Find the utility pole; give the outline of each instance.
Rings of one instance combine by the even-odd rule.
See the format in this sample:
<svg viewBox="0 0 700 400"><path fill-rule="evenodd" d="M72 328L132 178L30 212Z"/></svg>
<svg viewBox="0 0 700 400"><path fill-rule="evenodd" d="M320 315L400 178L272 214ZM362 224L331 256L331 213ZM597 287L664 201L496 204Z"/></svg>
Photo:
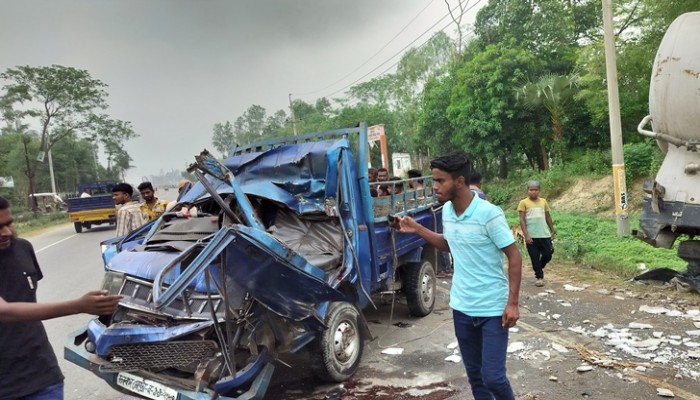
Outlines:
<svg viewBox="0 0 700 400"><path fill-rule="evenodd" d="M96 141L93 144L93 155L95 170L95 177L97 182L99 182L100 178L99 179L98 159L97 153L99 148Z"/></svg>
<svg viewBox="0 0 700 400"><path fill-rule="evenodd" d="M628 195L626 187L624 156L622 143L621 122L619 104L618 79L616 65L616 57L615 38L613 30L612 0L602 0L604 35L607 81L611 146L614 189L614 198L617 223L617 235L629 235L628 204Z"/></svg>
<svg viewBox="0 0 700 400"><path fill-rule="evenodd" d="M293 132L295 136L298 134L296 124L296 120L293 107L292 99L292 95L293 94L289 93L289 105L291 117L292 122Z"/></svg>
<svg viewBox="0 0 700 400"><path fill-rule="evenodd" d="M52 193L56 193L56 188L54 172L53 164L52 159L52 155L51 148L49 148L48 151L48 157L49 167L50 177L51 181Z"/></svg>

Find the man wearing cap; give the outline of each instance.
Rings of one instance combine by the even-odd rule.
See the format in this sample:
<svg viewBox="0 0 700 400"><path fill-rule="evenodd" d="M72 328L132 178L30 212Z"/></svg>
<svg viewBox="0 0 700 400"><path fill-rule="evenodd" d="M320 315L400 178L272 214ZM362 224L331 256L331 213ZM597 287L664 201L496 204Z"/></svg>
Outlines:
<svg viewBox="0 0 700 400"><path fill-rule="evenodd" d="M137 201L132 200L133 190L132 186L126 183L119 183L112 188L112 196L113 200L118 207L117 212L116 235L117 237L122 236L142 226L145 222L141 212L140 206Z"/></svg>

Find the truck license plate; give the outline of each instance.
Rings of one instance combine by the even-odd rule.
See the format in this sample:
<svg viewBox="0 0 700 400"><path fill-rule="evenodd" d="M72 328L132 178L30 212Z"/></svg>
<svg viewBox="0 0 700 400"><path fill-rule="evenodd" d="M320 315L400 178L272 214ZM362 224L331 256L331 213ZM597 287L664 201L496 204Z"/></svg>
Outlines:
<svg viewBox="0 0 700 400"><path fill-rule="evenodd" d="M117 385L135 393L154 400L177 400L178 395L177 391L159 383L149 380L127 373L122 372L118 374L117 381Z"/></svg>

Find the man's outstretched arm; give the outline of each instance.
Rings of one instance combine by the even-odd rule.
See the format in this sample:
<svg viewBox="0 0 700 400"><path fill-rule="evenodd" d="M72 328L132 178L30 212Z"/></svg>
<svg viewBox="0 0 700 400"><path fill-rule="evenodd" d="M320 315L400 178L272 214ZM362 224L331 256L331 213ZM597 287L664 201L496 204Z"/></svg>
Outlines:
<svg viewBox="0 0 700 400"><path fill-rule="evenodd" d="M121 296L115 295L107 295L108 291L91 291L77 299L62 302L46 303L14 302L7 302L0 297L0 321L6 322L13 321L36 321L50 319L70 315L84 313L99 315L105 315L113 313L116 309Z"/></svg>

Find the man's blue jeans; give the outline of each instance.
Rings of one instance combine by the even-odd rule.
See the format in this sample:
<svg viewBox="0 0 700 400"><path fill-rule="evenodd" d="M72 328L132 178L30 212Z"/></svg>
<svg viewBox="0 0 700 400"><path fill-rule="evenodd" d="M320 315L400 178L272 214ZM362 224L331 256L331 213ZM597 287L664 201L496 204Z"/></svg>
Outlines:
<svg viewBox="0 0 700 400"><path fill-rule="evenodd" d="M502 327L502 316L492 317L471 317L453 309L455 331L472 391L475 400L514 400L514 394L506 374L506 359L508 339L508 329Z"/></svg>
<svg viewBox="0 0 700 400"><path fill-rule="evenodd" d="M61 383L50 386L40 391L27 396L21 398L20 400L63 400L64 387L64 383L62 381Z"/></svg>

